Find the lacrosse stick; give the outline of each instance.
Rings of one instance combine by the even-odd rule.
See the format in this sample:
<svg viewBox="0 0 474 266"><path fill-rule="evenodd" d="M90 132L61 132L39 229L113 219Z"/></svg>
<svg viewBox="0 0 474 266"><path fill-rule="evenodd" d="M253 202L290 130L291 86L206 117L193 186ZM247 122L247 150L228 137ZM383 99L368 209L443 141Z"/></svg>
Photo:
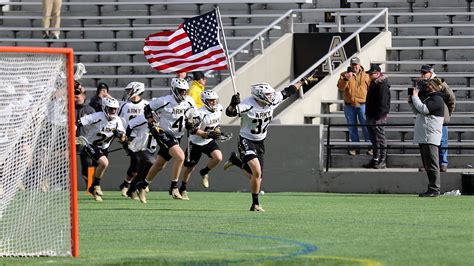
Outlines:
<svg viewBox="0 0 474 266"><path fill-rule="evenodd" d="M189 162L190 158L190 141L189 136L190 138L190 134L189 130L186 130L187 141L186 150L186 161ZM185 117L186 121L193 119L194 111L194 107L192 106L185 110Z"/></svg>
<svg viewBox="0 0 474 266"><path fill-rule="evenodd" d="M229 140L233 137L233 134L231 133L221 132L221 134L218 139L221 142L225 142Z"/></svg>
<svg viewBox="0 0 474 266"><path fill-rule="evenodd" d="M81 79L84 74L87 73L86 69L84 64L80 63L78 63L76 67L76 71L74 75L74 80L76 80L76 81Z"/></svg>

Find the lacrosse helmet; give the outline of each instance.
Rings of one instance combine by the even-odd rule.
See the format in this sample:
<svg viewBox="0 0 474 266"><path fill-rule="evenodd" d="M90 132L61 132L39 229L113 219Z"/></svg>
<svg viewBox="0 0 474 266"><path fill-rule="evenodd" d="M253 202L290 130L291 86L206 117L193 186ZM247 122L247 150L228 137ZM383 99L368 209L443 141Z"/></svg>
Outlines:
<svg viewBox="0 0 474 266"><path fill-rule="evenodd" d="M138 82L130 82L125 88L125 94L123 98L124 101L128 101L132 98L136 96L140 96L144 93L145 89L145 87L144 83Z"/></svg>
<svg viewBox="0 0 474 266"><path fill-rule="evenodd" d="M110 97L104 97L106 98L102 98L102 109L107 119L110 120L115 117L117 116L119 106L119 102L114 98Z"/></svg>
<svg viewBox="0 0 474 266"><path fill-rule="evenodd" d="M173 78L171 82L171 91L173 95L178 103L183 101L185 98L186 93L187 95L187 90L189 89L189 85L187 81L184 79L177 78Z"/></svg>
<svg viewBox="0 0 474 266"><path fill-rule="evenodd" d="M217 93L211 90L204 90L201 94L201 99L207 109L212 112L215 112L217 108L217 104L219 99L219 97ZM216 100L214 104L212 105L209 104L208 100Z"/></svg>
<svg viewBox="0 0 474 266"><path fill-rule="evenodd" d="M274 99L275 89L272 87L267 83L257 83L259 84L255 84L251 85L251 93L254 98L258 101L267 105L271 105L272 104Z"/></svg>

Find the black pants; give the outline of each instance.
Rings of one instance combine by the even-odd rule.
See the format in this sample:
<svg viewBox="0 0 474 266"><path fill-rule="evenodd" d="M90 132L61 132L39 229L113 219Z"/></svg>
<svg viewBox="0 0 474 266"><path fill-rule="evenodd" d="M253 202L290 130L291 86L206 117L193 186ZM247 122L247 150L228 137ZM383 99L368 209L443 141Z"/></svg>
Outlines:
<svg viewBox="0 0 474 266"><path fill-rule="evenodd" d="M440 192L440 179L439 156L439 146L432 144L419 144L422 162L427 174L429 182L428 191Z"/></svg>
<svg viewBox="0 0 474 266"><path fill-rule="evenodd" d="M384 117L377 120L371 117L367 117L366 123L368 130L370 140L372 144L373 150L373 159L382 161L386 159L386 152L387 154L386 146L385 129L384 125L385 125L388 118Z"/></svg>

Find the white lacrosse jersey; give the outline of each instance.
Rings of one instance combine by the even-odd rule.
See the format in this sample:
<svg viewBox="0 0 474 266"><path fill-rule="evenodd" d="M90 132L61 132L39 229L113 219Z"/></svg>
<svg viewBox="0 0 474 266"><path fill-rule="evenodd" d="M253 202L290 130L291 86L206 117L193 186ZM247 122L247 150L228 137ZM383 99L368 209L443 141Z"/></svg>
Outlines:
<svg viewBox="0 0 474 266"><path fill-rule="evenodd" d="M240 136L244 137L244 138L256 141L264 140L266 138L267 132L268 127L272 119L274 109L283 101L283 95L279 91L275 93L273 103L264 107L260 106L253 96L246 98L239 103L236 107L237 111L241 118Z"/></svg>
<svg viewBox="0 0 474 266"><path fill-rule="evenodd" d="M157 142L150 132L148 126L148 122L146 118L142 114L130 120L128 126L127 130L131 130L130 136L134 138L128 145L129 149L133 151L133 152L144 151L146 150L152 153L156 152Z"/></svg>
<svg viewBox="0 0 474 266"><path fill-rule="evenodd" d="M223 111L223 107L221 104L217 104L215 113L210 111L204 106L199 109L195 114L195 117L198 116L201 122L199 129L206 131L212 129L216 127L220 124L221 116ZM203 146L207 144L213 140L210 138L205 139L200 136L196 135L190 135L190 141L194 144L198 145Z"/></svg>
<svg viewBox="0 0 474 266"><path fill-rule="evenodd" d="M176 139L182 137L185 131L185 121L187 114L189 118L193 117L194 113L197 109L193 99L187 95L185 96L185 100L179 103L176 101L173 95L168 95L151 100L149 104L152 110L159 114L159 126L164 130L171 133Z"/></svg>
<svg viewBox="0 0 474 266"><path fill-rule="evenodd" d="M82 125L88 128L87 134L84 136L90 144L102 149L107 149L113 139L113 132L115 129L124 133L126 132L123 126L122 121L118 116L113 117L109 122L105 116L104 112L95 112L95 113L83 116L80 119Z"/></svg>
<svg viewBox="0 0 474 266"><path fill-rule="evenodd" d="M118 111L118 117L119 115L122 119L124 127L128 127L127 126L130 120L136 117L144 113L143 112L144 108L149 102L146 100L141 99L141 100L135 103L131 101L125 102L122 103Z"/></svg>

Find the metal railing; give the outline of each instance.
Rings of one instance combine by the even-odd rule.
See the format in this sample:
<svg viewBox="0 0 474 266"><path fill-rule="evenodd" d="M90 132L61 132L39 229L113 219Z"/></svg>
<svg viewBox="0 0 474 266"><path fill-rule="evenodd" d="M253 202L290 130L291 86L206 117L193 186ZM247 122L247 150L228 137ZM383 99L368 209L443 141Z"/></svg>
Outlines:
<svg viewBox="0 0 474 266"><path fill-rule="evenodd" d="M331 127L343 127L348 128L349 126L366 127L382 126L383 127L410 127L414 129L414 124L394 124L386 123L388 124L372 125L348 124L327 124L326 139L325 171L328 172L330 167L331 157L331 150L339 150L356 149L365 148L378 149L371 146L373 145L369 141L364 145L351 145L349 140L346 144L342 144L336 148L331 142ZM448 147L442 148L449 150L474 150L474 142L470 141L463 142L460 140L456 141L449 141ZM389 150L398 149L402 150L407 149L419 149L418 145L408 141L404 140L400 142L406 142L406 145L399 145L387 143L386 142L387 146L379 149L385 149ZM461 127L472 128L472 126L466 124L458 123L450 123L448 127Z"/></svg>
<svg viewBox="0 0 474 266"><path fill-rule="evenodd" d="M276 29L282 29L277 25L285 19L289 19L288 24L289 32L294 33L294 18L298 17L299 22L301 22L301 17L303 13L314 13L337 12L347 12L352 10L341 8L325 8L323 9L292 9L287 11L274 21L243 44L232 53L229 56L230 66L235 74L235 57L240 53L249 51L253 52L253 44L258 41L260 45L260 49L261 53L264 53L265 47L265 39L267 39L267 43L270 44L270 31ZM290 83L293 83L310 74L316 68L327 60L329 61L329 72L331 75L332 71L331 56L350 41L355 38L357 47L357 52L360 52L361 47L359 34L366 29L378 19L384 15L384 31L388 31L388 8L361 8L353 11L355 12L362 12L367 11L374 12L378 12L374 17L364 24L347 38L324 56ZM213 70L208 71L205 75L213 75ZM303 92L300 90L300 97L303 97ZM341 22L338 18L339 29ZM373 12L369 14L373 17ZM364 12L359 15L363 16Z"/></svg>

